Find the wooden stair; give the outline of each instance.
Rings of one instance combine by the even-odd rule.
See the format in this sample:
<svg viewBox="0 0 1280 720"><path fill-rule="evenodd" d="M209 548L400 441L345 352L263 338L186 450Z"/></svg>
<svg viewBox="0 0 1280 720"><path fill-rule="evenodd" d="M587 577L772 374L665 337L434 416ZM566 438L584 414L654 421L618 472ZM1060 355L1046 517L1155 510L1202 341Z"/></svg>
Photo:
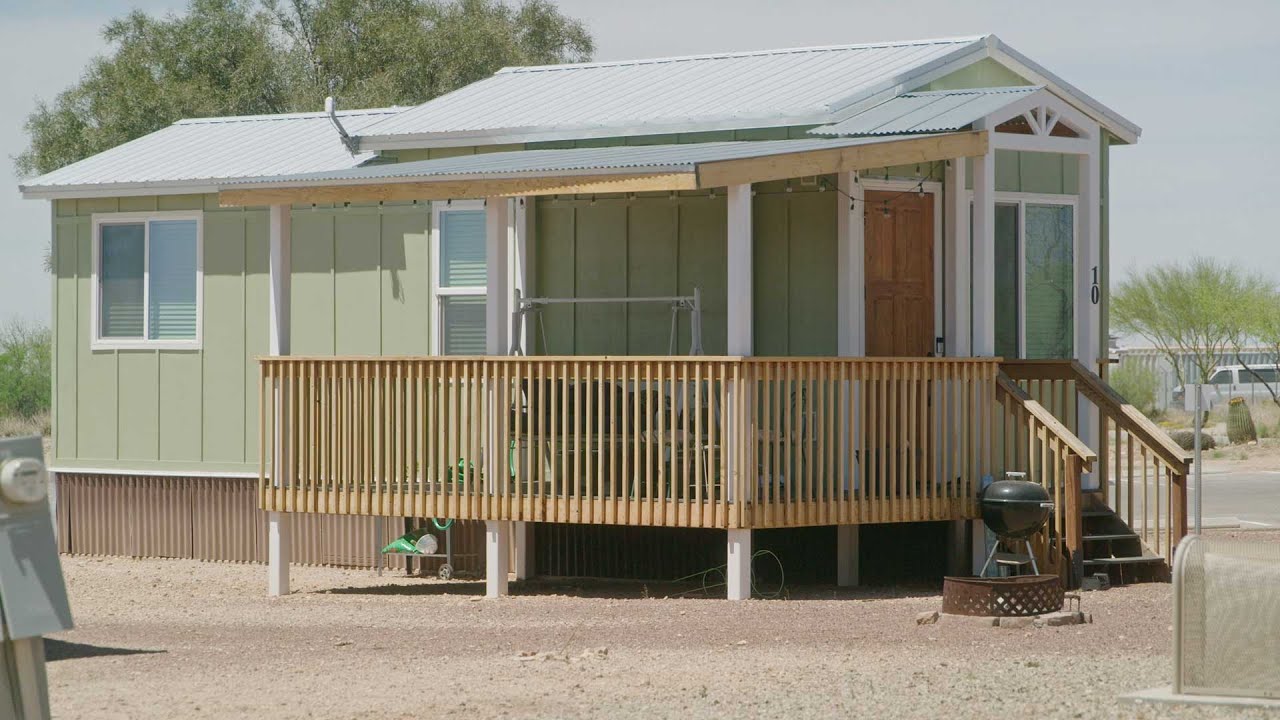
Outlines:
<svg viewBox="0 0 1280 720"><path fill-rule="evenodd" d="M1111 584L1116 585L1138 582L1169 581L1170 569L1164 557L1151 552L1133 530L1094 493L1086 493L1086 508L1083 512L1083 570L1086 577L1101 573L1109 576Z"/></svg>

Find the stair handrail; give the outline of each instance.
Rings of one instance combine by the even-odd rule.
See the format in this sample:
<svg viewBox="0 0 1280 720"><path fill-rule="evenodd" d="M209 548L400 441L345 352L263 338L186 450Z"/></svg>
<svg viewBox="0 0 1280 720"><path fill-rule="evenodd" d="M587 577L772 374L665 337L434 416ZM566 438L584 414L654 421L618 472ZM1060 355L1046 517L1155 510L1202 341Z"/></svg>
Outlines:
<svg viewBox="0 0 1280 720"><path fill-rule="evenodd" d="M1057 497L1062 504L1056 504L1052 511L1051 527L1057 527L1056 548L1046 546L1046 561L1049 566L1057 565L1066 587L1077 587L1083 575L1083 518L1082 473L1092 471L1098 458L1097 454L1075 435L1052 413L1001 370L996 376L997 398L1007 396L1029 417L1029 426L1034 432L1036 424L1044 428L1045 453L1048 451L1050 436L1055 440L1064 469ZM1061 564L1058 558L1069 558L1069 564Z"/></svg>
<svg viewBox="0 0 1280 720"><path fill-rule="evenodd" d="M1081 469L1086 472L1091 471L1094 463L1097 459L1097 454L1075 435L1055 416L1034 399L1007 374L1002 369L997 376L997 385L1000 390L1010 395L1029 413L1057 437L1081 462Z"/></svg>
<svg viewBox="0 0 1280 720"><path fill-rule="evenodd" d="M1107 383L1077 360L1006 360L1001 363L1001 371L1016 380L1074 380L1077 384L1076 389L1099 408L1109 419L1119 424L1159 456L1162 461L1185 474L1189 473L1192 455L1180 447L1161 429L1120 395Z"/></svg>

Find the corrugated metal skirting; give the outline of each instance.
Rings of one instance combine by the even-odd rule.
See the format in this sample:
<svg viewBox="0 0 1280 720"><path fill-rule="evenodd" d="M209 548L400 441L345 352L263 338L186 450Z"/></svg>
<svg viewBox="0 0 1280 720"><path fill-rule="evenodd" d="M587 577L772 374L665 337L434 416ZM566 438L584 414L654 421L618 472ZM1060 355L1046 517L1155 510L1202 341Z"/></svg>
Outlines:
<svg viewBox="0 0 1280 720"><path fill-rule="evenodd" d="M57 478L57 511L59 551L71 554L174 558L240 562L266 562L266 516L257 506L257 480L248 478L170 477L58 473ZM374 539L375 518L298 513L289 515L293 523L293 563L373 568L377 549L405 531L403 518L386 518L381 538ZM482 574L484 533L482 522L458 522L453 528L454 570ZM403 558L387 558L386 567L403 568ZM428 561L425 571L434 573L441 561ZM410 524L418 527L429 521L415 518Z"/></svg>

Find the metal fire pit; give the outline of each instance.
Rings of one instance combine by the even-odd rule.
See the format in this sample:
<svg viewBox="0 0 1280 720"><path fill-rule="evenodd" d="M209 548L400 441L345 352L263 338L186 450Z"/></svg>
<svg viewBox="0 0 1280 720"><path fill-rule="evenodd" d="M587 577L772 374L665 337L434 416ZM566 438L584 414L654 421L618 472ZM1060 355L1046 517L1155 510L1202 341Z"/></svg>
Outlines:
<svg viewBox="0 0 1280 720"><path fill-rule="evenodd" d="M987 617L1030 616L1060 611L1064 603L1064 590L1058 575L1027 575L1002 578L961 577L944 577L942 612L950 614Z"/></svg>

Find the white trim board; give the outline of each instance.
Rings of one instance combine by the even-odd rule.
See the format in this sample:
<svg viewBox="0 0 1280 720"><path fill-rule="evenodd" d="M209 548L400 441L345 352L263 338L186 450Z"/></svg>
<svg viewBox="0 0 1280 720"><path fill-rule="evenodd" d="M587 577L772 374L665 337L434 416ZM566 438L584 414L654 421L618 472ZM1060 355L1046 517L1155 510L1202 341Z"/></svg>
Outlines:
<svg viewBox="0 0 1280 720"><path fill-rule="evenodd" d="M115 468L72 467L62 466L52 466L46 469L52 473L72 475L115 475L161 477L244 479L257 479L261 476L256 472L204 471L192 471L186 472L170 470L135 470Z"/></svg>
<svg viewBox="0 0 1280 720"><path fill-rule="evenodd" d="M197 351L202 349L204 299L203 210L183 210L106 213L91 214L91 267L89 293L90 297L90 351L129 350L176 350ZM99 274L101 255L101 229L103 225L140 224L144 227L143 321L146 334L150 335L150 221L193 220L196 225L196 279L195 338L180 340L158 340L148 338L101 338L100 333L100 293Z"/></svg>

